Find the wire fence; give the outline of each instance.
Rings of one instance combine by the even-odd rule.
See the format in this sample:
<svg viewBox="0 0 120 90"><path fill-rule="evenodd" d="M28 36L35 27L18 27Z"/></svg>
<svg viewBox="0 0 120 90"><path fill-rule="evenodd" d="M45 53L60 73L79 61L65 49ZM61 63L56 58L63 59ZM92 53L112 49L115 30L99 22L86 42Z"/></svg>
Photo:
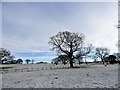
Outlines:
<svg viewBox="0 0 120 90"><path fill-rule="evenodd" d="M68 69L69 67L69 65L52 65L54 66L50 66L36 67L31 67L17 68L11 68L13 69L9 68L3 69L1 67L0 72L2 74L10 73L21 72L30 72L37 71L48 70L61 69Z"/></svg>
<svg viewBox="0 0 120 90"><path fill-rule="evenodd" d="M6 73L17 73L17 72L33 72L33 71L43 71L43 70L68 69L70 68L70 65L69 64L65 64L65 65L64 64L58 64L58 65L55 65L55 64L50 64L50 65L45 64L45 65L39 65L38 67L36 64L35 66L30 66L28 65L29 66L25 65L22 67L21 65L20 67L13 67L13 68L0 68L0 74L6 74ZM86 64L80 64L80 65L79 64L74 64L74 67L81 67L81 68L85 68L85 67L91 67L91 64L88 64L86 65ZM37 66L37 67L36 67Z"/></svg>

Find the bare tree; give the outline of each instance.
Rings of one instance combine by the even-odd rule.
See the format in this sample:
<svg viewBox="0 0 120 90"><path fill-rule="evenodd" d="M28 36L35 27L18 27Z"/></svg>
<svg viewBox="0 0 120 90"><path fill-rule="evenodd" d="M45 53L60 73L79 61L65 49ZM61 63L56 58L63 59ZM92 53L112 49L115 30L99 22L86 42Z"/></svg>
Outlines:
<svg viewBox="0 0 120 90"><path fill-rule="evenodd" d="M86 57L91 51L93 47L91 43L90 45L89 45L86 47L82 47L77 54L76 57L79 61L79 65L80 63L80 58L81 60L84 55L85 59L85 63L87 64Z"/></svg>
<svg viewBox="0 0 120 90"><path fill-rule="evenodd" d="M96 53L94 54L98 55L96 56L100 58L103 64L104 64L104 60L107 55L109 55L109 52L110 50L106 48L101 48L103 47L99 48L96 48Z"/></svg>
<svg viewBox="0 0 120 90"><path fill-rule="evenodd" d="M73 61L74 57L73 53L77 51L82 47L84 36L83 34L76 33L72 33L68 31L63 31L65 32L58 32L57 35L51 37L49 43L51 46L52 44L52 50L54 50L58 52L59 53L64 53L68 56L70 64L70 67L73 67Z"/></svg>
<svg viewBox="0 0 120 90"><path fill-rule="evenodd" d="M92 60L93 58L94 60L94 62L97 63L97 58L99 58L95 55L90 56Z"/></svg>

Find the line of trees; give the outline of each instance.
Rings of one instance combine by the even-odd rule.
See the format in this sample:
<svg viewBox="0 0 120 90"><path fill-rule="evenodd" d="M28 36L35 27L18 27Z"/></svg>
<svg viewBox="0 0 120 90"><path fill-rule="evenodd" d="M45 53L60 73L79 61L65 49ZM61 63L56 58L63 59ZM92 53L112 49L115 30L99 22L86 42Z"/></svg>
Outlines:
<svg viewBox="0 0 120 90"><path fill-rule="evenodd" d="M64 32L59 32L55 35L51 37L50 38L49 44L52 46L51 49L52 50L56 51L58 53L58 57L54 58L52 62L56 64L58 64L58 62L60 62L64 64L69 63L71 68L75 67L73 65L73 64L75 60L78 60L79 64L80 64L83 57L85 58L88 57L89 54L94 52L95 54L94 56L90 56L96 61L98 58L102 60L101 61L104 65L106 62L110 62L112 63L118 58L120 58L120 55L118 54L109 56L110 50L108 48L100 47L94 48L91 43L90 45L89 43L89 45L85 47L84 43L84 39L85 37L82 33L78 34L80 33L74 33L67 31L62 31ZM22 59L14 60L14 56L12 55L10 51L3 48L0 48L0 61L3 65L4 61L8 61L12 64L20 63L21 65L23 62L23 60ZM30 62L34 63L34 60L30 61L32 60L27 59L25 60L27 64ZM117 57L117 58L114 57L118 56ZM86 63L87 65L87 60ZM118 60L119 62L119 59Z"/></svg>
<svg viewBox="0 0 120 90"><path fill-rule="evenodd" d="M11 54L11 52L9 50L2 48L0 48L0 64L22 64L23 62L23 60L19 58L20 59L14 60L15 57ZM32 62L33 65L34 61L35 60L31 60L27 59L25 60L27 64L30 62Z"/></svg>
<svg viewBox="0 0 120 90"><path fill-rule="evenodd" d="M73 68L73 64L75 59L79 60L79 64L80 62L81 61L83 56L86 58L88 54L92 52L93 48L92 44L91 44L86 47L84 47L84 38L85 36L81 33L82 34L77 33L73 33L68 31L63 31L65 32L59 32L54 36L50 37L49 45L50 44L52 46L51 49L52 50L56 51L58 53L58 57L54 59L53 59L52 63L53 61L56 65L59 61L63 61L62 62L65 60L70 63L70 67ZM106 56L107 58L108 56L110 60L109 61L112 60L114 59L110 59L112 57L109 57L109 55L110 50L106 48L102 47L98 47L100 48L96 48L94 52L95 54L96 55L91 58L94 58L96 61L99 57L104 65L106 61L107 61L109 60L106 60ZM60 58L61 55L63 57L64 55L64 58ZM77 55L73 54L77 52ZM114 60L116 59L115 57Z"/></svg>
<svg viewBox="0 0 120 90"><path fill-rule="evenodd" d="M0 48L0 63L2 63L3 65L4 61L8 61L6 60L11 61L12 61L14 57L9 50L2 48Z"/></svg>

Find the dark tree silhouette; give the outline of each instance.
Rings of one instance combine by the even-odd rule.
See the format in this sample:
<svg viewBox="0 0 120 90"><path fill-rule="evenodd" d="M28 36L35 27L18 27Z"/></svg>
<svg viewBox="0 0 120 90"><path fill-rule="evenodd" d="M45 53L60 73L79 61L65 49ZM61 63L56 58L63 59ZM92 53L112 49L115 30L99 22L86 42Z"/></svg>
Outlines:
<svg viewBox="0 0 120 90"><path fill-rule="evenodd" d="M67 55L59 55L58 58L58 60L64 64L64 65L67 64L68 60L69 59Z"/></svg>
<svg viewBox="0 0 120 90"><path fill-rule="evenodd" d="M10 54L12 53L8 50L3 48L0 48L0 61L3 65L3 62L8 60L8 59L12 61L14 57L14 56Z"/></svg>
<svg viewBox="0 0 120 90"><path fill-rule="evenodd" d="M114 55L109 55L108 57L104 57L106 58L104 59L107 64L109 63L110 64L120 63L117 61L117 57Z"/></svg>
<svg viewBox="0 0 120 90"><path fill-rule="evenodd" d="M120 53L117 53L115 54L118 62L120 65Z"/></svg>
<svg viewBox="0 0 120 90"><path fill-rule="evenodd" d="M23 60L21 59L19 59L15 62L18 64L22 64L23 62Z"/></svg>
<svg viewBox="0 0 120 90"><path fill-rule="evenodd" d="M52 63L58 65L59 60L57 56L56 58L52 59Z"/></svg>
<svg viewBox="0 0 120 90"><path fill-rule="evenodd" d="M16 60L12 60L11 62L10 60L10 64L17 64Z"/></svg>
<svg viewBox="0 0 120 90"><path fill-rule="evenodd" d="M107 55L109 55L109 49L105 48L101 48L103 47L99 48L96 48L96 52L97 58L98 56L101 60L104 65L105 60L104 62L104 60Z"/></svg>
<svg viewBox="0 0 120 90"><path fill-rule="evenodd" d="M109 60L110 64L118 63L117 62L116 58L118 58L114 55L109 55L109 58L110 62Z"/></svg>
<svg viewBox="0 0 120 90"><path fill-rule="evenodd" d="M27 65L31 60L27 59L26 60Z"/></svg>
<svg viewBox="0 0 120 90"><path fill-rule="evenodd" d="M56 66L59 62L65 64L63 65L67 64L68 60L68 56L66 55L59 55L59 56L53 59L52 58L52 63L56 64Z"/></svg>
<svg viewBox="0 0 120 90"><path fill-rule="evenodd" d="M65 32L58 32L57 35L51 37L49 43L51 46L52 44L52 50L54 50L58 52L59 53L64 53L68 56L70 64L70 67L73 67L73 61L74 57L73 53L77 51L82 47L84 36L83 34L76 33L72 33L68 31L63 31Z"/></svg>

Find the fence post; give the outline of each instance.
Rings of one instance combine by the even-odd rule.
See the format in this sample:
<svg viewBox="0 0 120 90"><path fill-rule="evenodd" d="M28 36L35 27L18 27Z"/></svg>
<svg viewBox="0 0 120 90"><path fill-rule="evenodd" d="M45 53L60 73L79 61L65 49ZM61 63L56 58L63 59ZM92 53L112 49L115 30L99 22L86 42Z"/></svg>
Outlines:
<svg viewBox="0 0 120 90"><path fill-rule="evenodd" d="M6 74L8 71L8 69L3 69Z"/></svg>

